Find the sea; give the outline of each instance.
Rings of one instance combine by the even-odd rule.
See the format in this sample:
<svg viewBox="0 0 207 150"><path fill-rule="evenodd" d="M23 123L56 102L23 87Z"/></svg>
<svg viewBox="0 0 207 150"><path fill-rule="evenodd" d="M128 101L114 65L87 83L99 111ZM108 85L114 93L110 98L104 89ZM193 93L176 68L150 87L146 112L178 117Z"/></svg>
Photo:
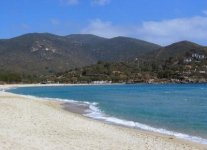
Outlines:
<svg viewBox="0 0 207 150"><path fill-rule="evenodd" d="M87 85L65 86L23 87L10 89L7 91L14 93L32 97L36 97L48 100L53 100L64 101L64 103L82 106L88 106L82 108L87 108L86 110L82 111L84 116L100 120L111 123L133 128L156 132L177 137L178 138L184 139L204 144L207 144L207 84L125 84L115 85Z"/></svg>

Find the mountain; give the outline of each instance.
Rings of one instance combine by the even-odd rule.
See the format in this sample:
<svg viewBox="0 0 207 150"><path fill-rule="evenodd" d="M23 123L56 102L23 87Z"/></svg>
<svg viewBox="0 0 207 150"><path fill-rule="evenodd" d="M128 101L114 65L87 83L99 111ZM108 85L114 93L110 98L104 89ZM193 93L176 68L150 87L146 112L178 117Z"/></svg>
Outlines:
<svg viewBox="0 0 207 150"><path fill-rule="evenodd" d="M7 83L17 83L21 82L28 83L57 83L90 83L94 81L105 81L133 83L144 82L157 82L166 83L170 82L177 83L194 83L207 82L207 47L199 45L195 43L187 41L182 41L163 47L155 44L140 40L126 37L117 37L109 39L87 34L74 34L66 36L60 36L47 33L32 33L9 39L4 39L0 40L0 81Z"/></svg>
<svg viewBox="0 0 207 150"><path fill-rule="evenodd" d="M88 66L73 70L70 70L66 72L57 74L55 76L51 77L49 81L57 81L63 83L92 83L98 81L107 81L115 83L137 83L144 82L151 83L155 82L160 83L207 83L207 47L202 46L188 41L181 41L159 49L144 55L144 56L137 59L132 60L123 62L113 62L115 63L102 62L96 63L98 64ZM114 56L118 56L115 53ZM132 46L133 44L129 44Z"/></svg>
<svg viewBox="0 0 207 150"><path fill-rule="evenodd" d="M113 62L124 61L136 58L153 51L161 47L161 46L151 43L143 41L136 39L124 37L118 37L110 39L99 37L94 35L84 34L76 34L65 36L61 36L55 35L48 33L30 33L17 37L9 39L4 39L0 40L0 70L4 70L9 71L26 74L46 74L64 71L74 68L88 65L93 64L100 60L101 61L115 61Z"/></svg>
<svg viewBox="0 0 207 150"><path fill-rule="evenodd" d="M151 43L144 41L131 38L123 37L114 37L116 38L109 39L103 42L99 43L95 46L94 50L96 57L97 57L101 60L108 61L124 61L133 59L137 57L140 57L161 47L161 46Z"/></svg>
<svg viewBox="0 0 207 150"><path fill-rule="evenodd" d="M150 53L149 56L150 56L154 59L165 60L165 59L174 58L180 58L187 57L193 54L194 53L202 54L207 55L207 47L202 46L192 42L186 41L182 41L180 42L174 43L168 46L164 47L161 48L155 51Z"/></svg>

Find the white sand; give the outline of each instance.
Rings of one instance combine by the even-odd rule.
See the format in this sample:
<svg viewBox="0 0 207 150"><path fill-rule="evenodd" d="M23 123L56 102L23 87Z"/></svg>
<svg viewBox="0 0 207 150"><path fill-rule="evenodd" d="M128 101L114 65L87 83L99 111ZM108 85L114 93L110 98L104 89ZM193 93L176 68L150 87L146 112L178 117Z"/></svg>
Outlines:
<svg viewBox="0 0 207 150"><path fill-rule="evenodd" d="M0 92L0 150L14 149L15 150L23 149L30 150L34 149L45 150L97 150L101 149L108 150L148 150L146 149L155 150L186 150L207 149L205 145L196 144L176 139L168 136L126 128L113 125L109 125L104 123L86 118L79 115L68 112L62 109L58 102L49 102L38 100L32 100L28 98L17 95L4 92Z"/></svg>

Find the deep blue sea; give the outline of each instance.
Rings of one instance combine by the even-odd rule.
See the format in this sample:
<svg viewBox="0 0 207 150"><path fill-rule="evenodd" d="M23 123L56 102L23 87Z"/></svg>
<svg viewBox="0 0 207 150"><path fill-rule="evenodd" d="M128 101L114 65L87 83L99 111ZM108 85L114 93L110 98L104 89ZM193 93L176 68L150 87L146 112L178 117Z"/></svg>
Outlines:
<svg viewBox="0 0 207 150"><path fill-rule="evenodd" d="M14 93L39 97L50 98L56 98L56 100L63 99L67 101L77 103L77 101L89 105L90 110L84 115L94 118L135 128L139 128L143 129L167 134L182 138L207 144L207 84L134 84L130 85L111 85L65 86L41 87L30 87L11 89L8 91Z"/></svg>

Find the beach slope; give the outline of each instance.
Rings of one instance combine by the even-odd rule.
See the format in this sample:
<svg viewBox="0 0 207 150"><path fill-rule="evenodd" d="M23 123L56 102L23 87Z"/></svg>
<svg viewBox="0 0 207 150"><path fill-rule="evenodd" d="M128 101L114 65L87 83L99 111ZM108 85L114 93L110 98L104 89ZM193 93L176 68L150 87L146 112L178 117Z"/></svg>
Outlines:
<svg viewBox="0 0 207 150"><path fill-rule="evenodd" d="M111 125L84 117L80 115L69 112L61 108L60 102L53 102L43 101L5 92L0 92L0 149L5 150L9 149L22 150L20 149L27 150L37 149L44 150L69 150L67 149L76 150L97 150L101 149L108 150L145 150L149 149L154 150L187 150L206 149L204 145L201 145L184 141L171 137L153 133L120 127L115 125Z"/></svg>

